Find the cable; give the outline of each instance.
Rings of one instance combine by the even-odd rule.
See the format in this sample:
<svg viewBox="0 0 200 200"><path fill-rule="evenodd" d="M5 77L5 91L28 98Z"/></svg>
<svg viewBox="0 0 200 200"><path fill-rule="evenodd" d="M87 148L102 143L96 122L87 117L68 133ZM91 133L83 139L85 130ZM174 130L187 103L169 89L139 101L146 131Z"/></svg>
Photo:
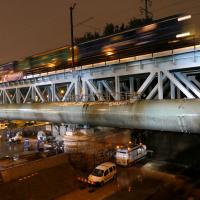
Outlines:
<svg viewBox="0 0 200 200"><path fill-rule="evenodd" d="M80 25L82 25L89 21L94 19L94 17L90 17L80 22L73 26L76 27Z"/></svg>
<svg viewBox="0 0 200 200"><path fill-rule="evenodd" d="M98 27L96 27L91 25L81 24L81 25L86 27L89 28L93 29L95 31L100 31L102 30ZM74 27L77 28L79 27Z"/></svg>

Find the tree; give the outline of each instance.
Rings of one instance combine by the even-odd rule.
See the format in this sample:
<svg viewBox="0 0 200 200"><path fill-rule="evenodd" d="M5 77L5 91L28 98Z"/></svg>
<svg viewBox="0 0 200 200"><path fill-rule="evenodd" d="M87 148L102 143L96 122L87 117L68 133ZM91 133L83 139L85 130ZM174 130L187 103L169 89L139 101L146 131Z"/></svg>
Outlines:
<svg viewBox="0 0 200 200"><path fill-rule="evenodd" d="M135 18L135 17L129 21L128 24L128 28L136 28L140 26L142 26L153 21L153 19L151 18L143 19Z"/></svg>
<svg viewBox="0 0 200 200"><path fill-rule="evenodd" d="M77 38L75 38L75 43L77 44L85 42L91 40L99 38L100 36L98 32L90 33L92 32L86 32L83 37Z"/></svg>
<svg viewBox="0 0 200 200"><path fill-rule="evenodd" d="M100 37L100 34L97 32L94 33L94 38L96 39Z"/></svg>
<svg viewBox="0 0 200 200"><path fill-rule="evenodd" d="M153 20L152 18L142 19L136 18L134 17L129 21L127 25L123 24L120 25L122 26L116 25L115 25L112 23L107 23L104 28L103 33L104 34L100 34L97 32L92 33L90 32L86 32L83 37L77 38L75 38L76 45L77 44L82 43L87 41L99 38L99 37L111 35L117 33L122 32L129 29L134 28L136 28L152 22Z"/></svg>
<svg viewBox="0 0 200 200"><path fill-rule="evenodd" d="M113 24L111 23L107 23L104 29L103 34L103 35L107 36L105 35L110 35L114 33L115 32L115 28Z"/></svg>
<svg viewBox="0 0 200 200"><path fill-rule="evenodd" d="M115 25L114 32L115 33L121 32L120 31L120 29L118 25Z"/></svg>
<svg viewBox="0 0 200 200"><path fill-rule="evenodd" d="M124 24L121 24L119 32L120 31L121 32L125 30L126 28Z"/></svg>

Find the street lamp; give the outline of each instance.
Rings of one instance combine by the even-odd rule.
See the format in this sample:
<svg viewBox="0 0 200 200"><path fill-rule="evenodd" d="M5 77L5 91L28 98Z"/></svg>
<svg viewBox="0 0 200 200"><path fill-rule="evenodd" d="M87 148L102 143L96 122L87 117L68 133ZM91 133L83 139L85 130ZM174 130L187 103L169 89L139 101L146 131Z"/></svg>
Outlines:
<svg viewBox="0 0 200 200"><path fill-rule="evenodd" d="M74 68L74 39L73 24L73 10L75 9L76 3L74 3L73 6L70 7L70 19L71 33L71 44L72 58L72 68Z"/></svg>

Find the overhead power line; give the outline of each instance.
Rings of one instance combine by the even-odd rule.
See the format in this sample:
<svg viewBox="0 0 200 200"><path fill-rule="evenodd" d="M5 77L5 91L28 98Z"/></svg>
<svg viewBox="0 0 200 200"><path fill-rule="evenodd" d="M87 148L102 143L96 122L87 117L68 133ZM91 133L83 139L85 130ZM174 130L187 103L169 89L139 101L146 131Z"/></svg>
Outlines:
<svg viewBox="0 0 200 200"><path fill-rule="evenodd" d="M90 17L80 22L73 26L76 27L80 25L83 25L87 22L94 19L94 17Z"/></svg>
<svg viewBox="0 0 200 200"><path fill-rule="evenodd" d="M89 25L86 23L94 19L94 17L90 17L88 18L87 18L84 20L74 25L74 28L76 28L80 26L84 26L88 28L93 29L95 31L100 31L101 29L100 28L95 26Z"/></svg>

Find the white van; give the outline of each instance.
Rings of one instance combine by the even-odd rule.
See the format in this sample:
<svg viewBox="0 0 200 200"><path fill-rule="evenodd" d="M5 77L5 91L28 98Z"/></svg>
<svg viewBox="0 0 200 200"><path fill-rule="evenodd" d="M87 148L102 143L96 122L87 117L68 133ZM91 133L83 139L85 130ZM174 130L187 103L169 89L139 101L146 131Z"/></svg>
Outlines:
<svg viewBox="0 0 200 200"><path fill-rule="evenodd" d="M140 160L146 156L147 152L146 145L141 144L131 147L127 147L117 148L116 155L116 162L118 165L125 166L129 166L135 162L139 161Z"/></svg>
<svg viewBox="0 0 200 200"><path fill-rule="evenodd" d="M108 181L115 178L117 174L116 164L110 162L106 162L104 163L103 163L97 166L93 171L88 177L88 183L90 183L94 185L101 185L101 186Z"/></svg>

